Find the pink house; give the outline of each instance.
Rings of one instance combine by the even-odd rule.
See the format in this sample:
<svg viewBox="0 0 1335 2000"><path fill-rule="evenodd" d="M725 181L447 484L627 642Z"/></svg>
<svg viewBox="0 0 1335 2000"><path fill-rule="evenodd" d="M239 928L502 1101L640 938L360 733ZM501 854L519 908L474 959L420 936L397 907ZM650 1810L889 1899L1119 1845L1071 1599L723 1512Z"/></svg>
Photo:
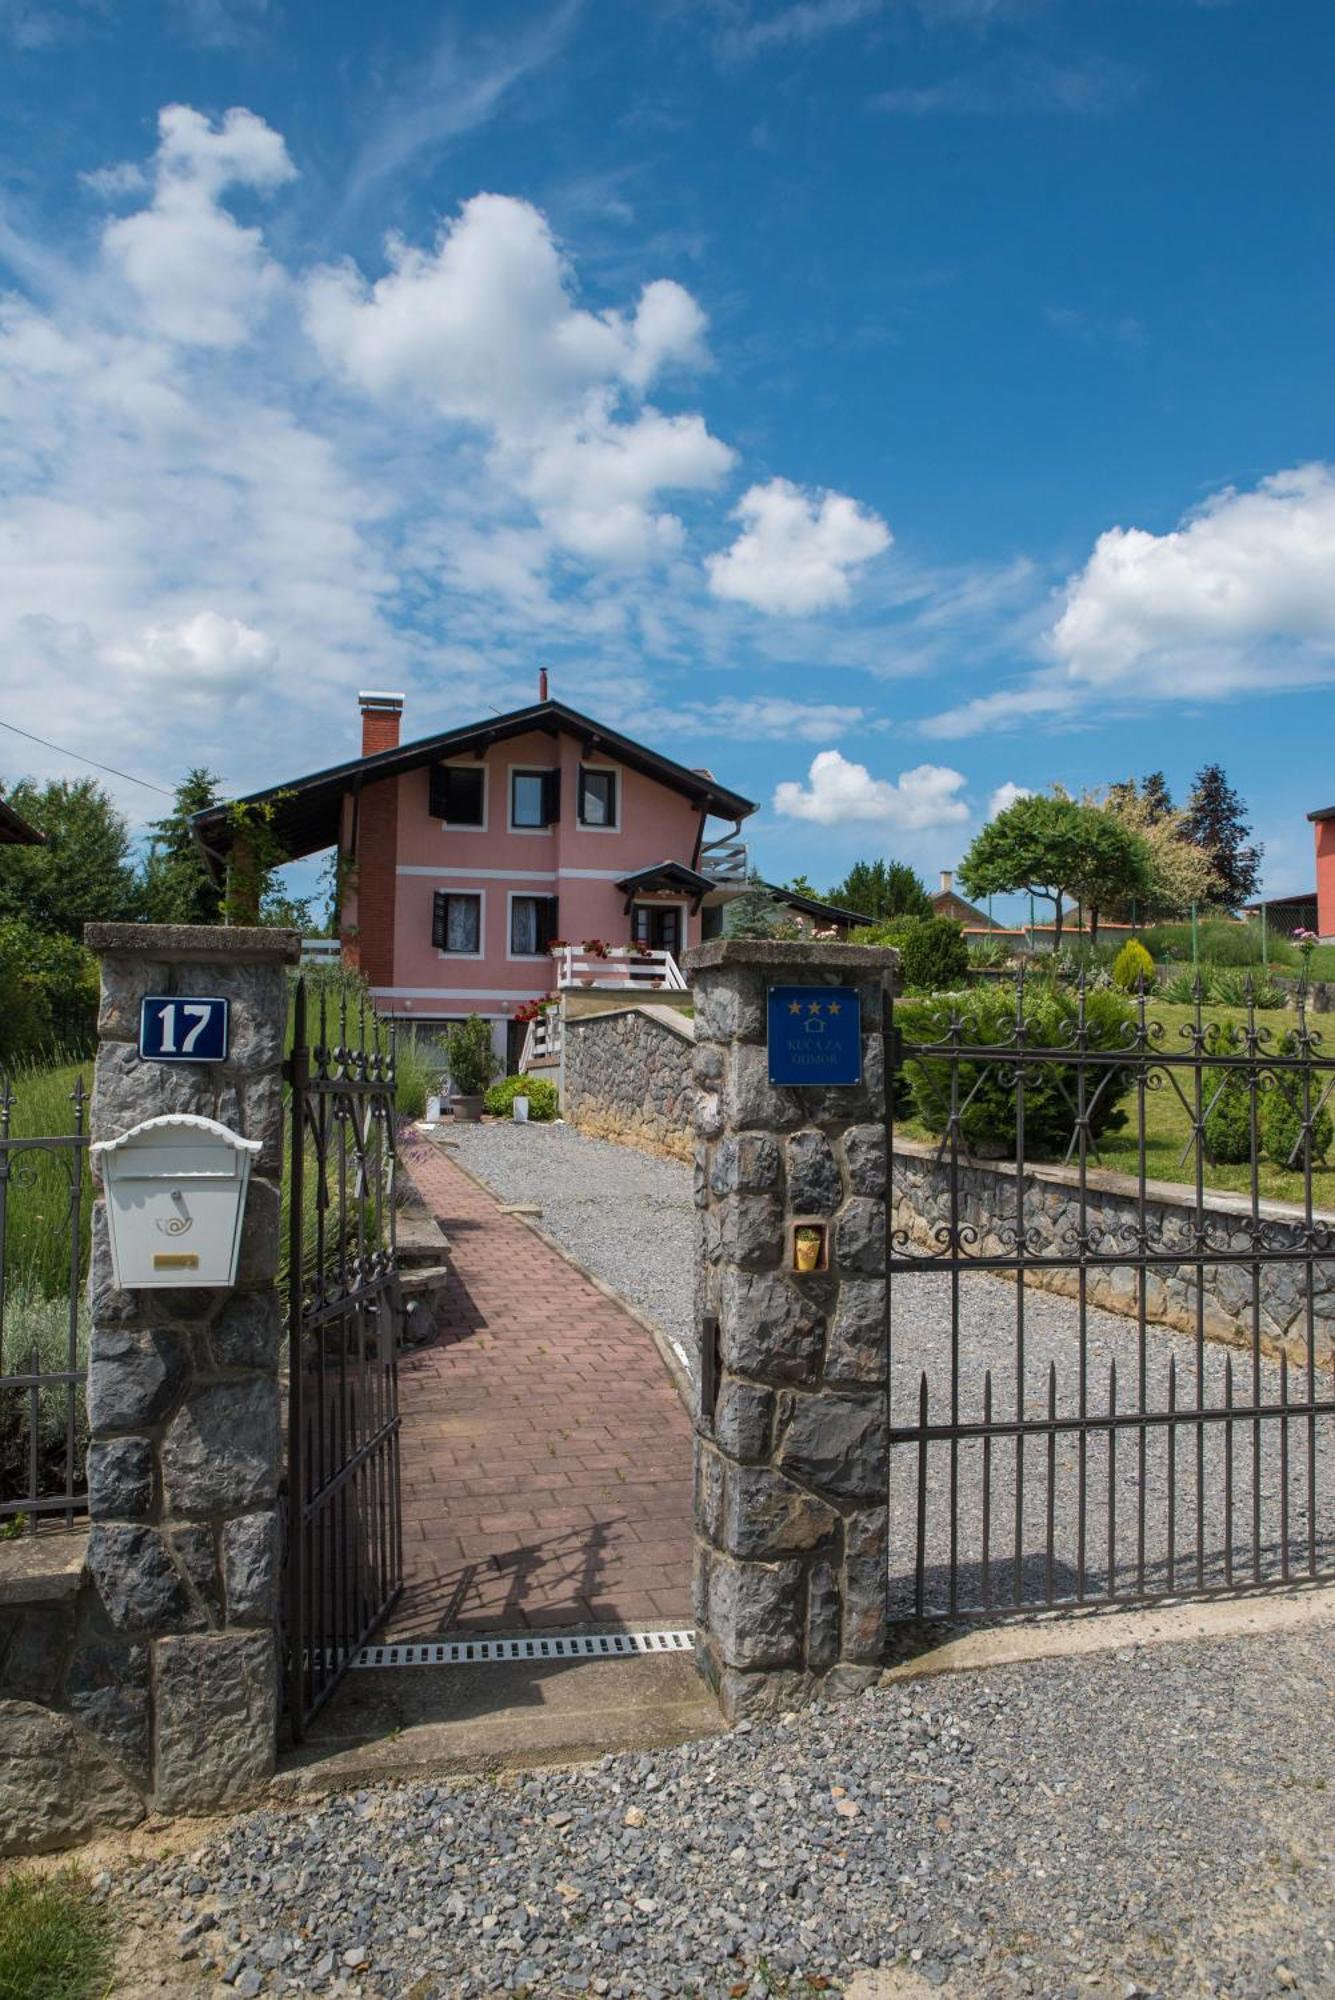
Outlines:
<svg viewBox="0 0 1335 2000"><path fill-rule="evenodd" d="M244 803L266 806L279 847L292 859L337 846L344 880L340 927L342 959L363 971L382 1011L426 1024L474 1013L491 1018L496 1051L513 1068L522 1032L514 1010L555 988L558 976L672 982L685 948L720 931L725 903L746 883L746 855L738 834L754 803L719 784L707 770L686 767L547 697L545 673L536 705L402 744L402 695L362 693L362 756L271 788ZM194 831L216 864L237 845L225 807L198 815ZM617 955L589 963L581 948L596 939ZM576 950L553 961L552 940L567 940Z"/></svg>

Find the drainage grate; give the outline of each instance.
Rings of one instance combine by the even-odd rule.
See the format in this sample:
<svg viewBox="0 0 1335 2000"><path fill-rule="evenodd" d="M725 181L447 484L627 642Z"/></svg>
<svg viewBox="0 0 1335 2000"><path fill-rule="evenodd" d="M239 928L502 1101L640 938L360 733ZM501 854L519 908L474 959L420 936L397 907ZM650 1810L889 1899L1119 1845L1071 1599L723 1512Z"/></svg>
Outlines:
<svg viewBox="0 0 1335 2000"><path fill-rule="evenodd" d="M623 1658L694 1651L693 1629L627 1631L617 1627L580 1635L535 1633L372 1645L362 1648L348 1663L353 1669L380 1669L453 1666L599 1658Z"/></svg>

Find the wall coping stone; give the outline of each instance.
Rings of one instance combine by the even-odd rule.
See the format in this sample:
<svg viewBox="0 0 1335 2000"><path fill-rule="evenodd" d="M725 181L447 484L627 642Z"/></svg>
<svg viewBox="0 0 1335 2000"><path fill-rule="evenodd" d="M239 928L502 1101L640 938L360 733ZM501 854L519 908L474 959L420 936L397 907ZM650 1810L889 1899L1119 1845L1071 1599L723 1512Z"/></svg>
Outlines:
<svg viewBox="0 0 1335 2000"><path fill-rule="evenodd" d="M1087 1169L1085 1185L1089 1189L1139 1200L1138 1177L1092 1166ZM1146 1179L1145 1192L1147 1201L1194 1211L1196 1206L1195 1189L1189 1185ZM1078 1167L1025 1161L1024 1173L1034 1181L1078 1189L1082 1181ZM1209 1211L1250 1220L1253 1210L1249 1195L1206 1188L1204 1206ZM1296 1224L1306 1222L1304 1205L1273 1199L1260 1199L1256 1210L1262 1220ZM1013 1179L1018 1168L1015 1161L980 1158L962 1151L956 1155L958 1166ZM939 1150L938 1143L895 1136L891 1155L935 1161ZM1335 1223L1335 1210L1313 1209L1314 1221Z"/></svg>
<svg viewBox="0 0 1335 2000"><path fill-rule="evenodd" d="M895 972L899 954L893 947L868 946L831 942L749 938L721 938L708 941L686 952L681 963L689 974L730 966L797 972L818 968L823 973L838 969L865 975Z"/></svg>
<svg viewBox="0 0 1335 2000"><path fill-rule="evenodd" d="M647 1001L628 1001L621 1005L606 1008L595 1014L570 1016L569 1026L581 1026L627 1014L644 1015L684 1040L693 1042L696 1038L694 1019L669 1006Z"/></svg>
<svg viewBox="0 0 1335 2000"><path fill-rule="evenodd" d="M154 960L178 959L193 960L218 958L233 962L299 964L303 945L299 930L260 926L162 925L96 922L84 926L84 943L98 955L136 956Z"/></svg>
<svg viewBox="0 0 1335 2000"><path fill-rule="evenodd" d="M70 1599L77 1596L84 1572L88 1533L87 1529L57 1533L28 1535L0 1544L0 1605L13 1606Z"/></svg>

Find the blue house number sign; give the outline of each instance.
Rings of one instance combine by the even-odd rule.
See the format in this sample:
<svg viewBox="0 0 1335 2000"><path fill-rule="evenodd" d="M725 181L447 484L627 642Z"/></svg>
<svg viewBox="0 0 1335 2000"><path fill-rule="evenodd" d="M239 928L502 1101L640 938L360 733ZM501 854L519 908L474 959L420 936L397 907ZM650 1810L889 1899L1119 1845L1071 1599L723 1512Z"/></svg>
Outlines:
<svg viewBox="0 0 1335 2000"><path fill-rule="evenodd" d="M221 1062L227 1059L229 1044L229 1003L224 997L178 996L144 996L141 1005L139 1052L142 1059L170 1062Z"/></svg>
<svg viewBox="0 0 1335 2000"><path fill-rule="evenodd" d="M857 1085L861 1079L861 1044L859 999L855 989L839 987L778 986L768 989L768 1071L771 1084L806 1087Z"/></svg>

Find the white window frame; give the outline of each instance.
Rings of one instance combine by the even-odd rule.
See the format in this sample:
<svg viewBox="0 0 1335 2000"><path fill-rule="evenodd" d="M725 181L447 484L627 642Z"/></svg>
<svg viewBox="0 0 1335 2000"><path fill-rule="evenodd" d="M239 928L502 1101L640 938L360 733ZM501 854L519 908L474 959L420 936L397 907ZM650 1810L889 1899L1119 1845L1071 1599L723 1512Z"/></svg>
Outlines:
<svg viewBox="0 0 1335 2000"><path fill-rule="evenodd" d="M433 947L438 959L445 962L478 962L486 958L486 890L445 883L437 883L437 888L448 896L475 896L479 903L478 931L479 949L474 952L460 952L441 947Z"/></svg>
<svg viewBox="0 0 1335 2000"><path fill-rule="evenodd" d="M622 768L611 763L594 763L581 758L576 768L576 796L575 803L576 825L579 831L597 834L619 833L622 826L624 778ZM585 821L581 815L582 774L586 771L592 773L610 773L614 779L615 801L616 808L614 821L610 824L600 825Z"/></svg>
<svg viewBox="0 0 1335 2000"><path fill-rule="evenodd" d="M508 961L529 964L551 962L551 955L549 951L534 953L517 953L512 948L513 931L512 922L513 904L516 899L554 901L551 892L535 889L522 889L507 891L506 910L506 957Z"/></svg>
<svg viewBox="0 0 1335 2000"><path fill-rule="evenodd" d="M485 834L488 830L490 802L490 770L488 765L470 756L437 760L446 768L481 769L483 784L482 798L483 802L481 822L436 821L442 831L457 831L463 833Z"/></svg>
<svg viewBox="0 0 1335 2000"><path fill-rule="evenodd" d="M507 764L506 799L507 832L519 836L552 837L556 830L555 822L538 828L515 825L513 818L513 780L516 773L527 775L545 776L552 771L559 771L559 766L540 766L527 762L515 764Z"/></svg>

